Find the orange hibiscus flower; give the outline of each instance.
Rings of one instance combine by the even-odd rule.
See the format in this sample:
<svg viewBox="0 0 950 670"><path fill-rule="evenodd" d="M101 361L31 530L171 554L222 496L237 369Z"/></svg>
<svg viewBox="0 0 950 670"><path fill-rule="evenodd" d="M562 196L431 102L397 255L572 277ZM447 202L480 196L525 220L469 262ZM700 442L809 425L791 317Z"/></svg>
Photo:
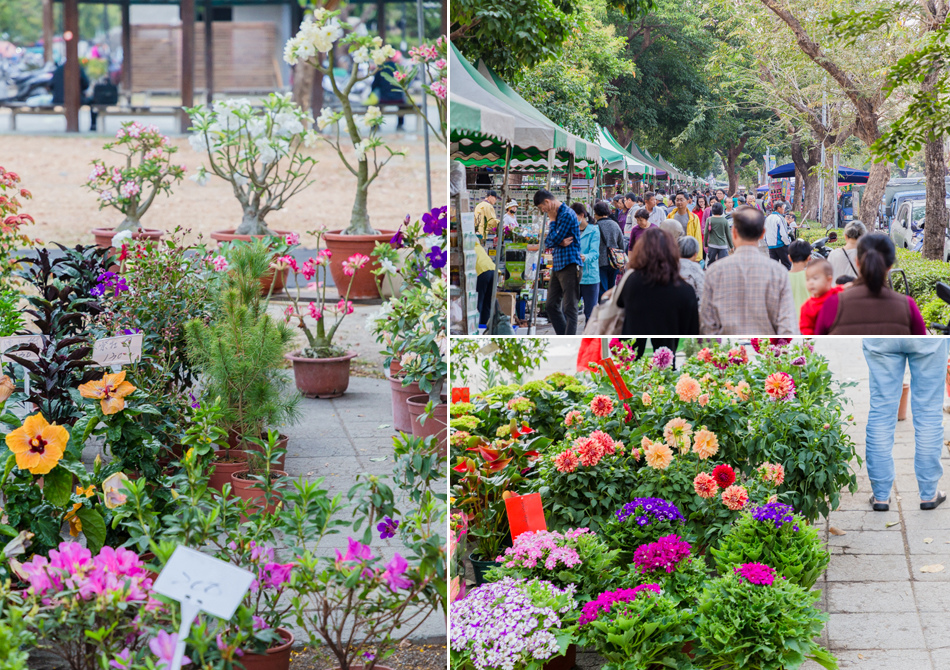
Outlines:
<svg viewBox="0 0 950 670"><path fill-rule="evenodd" d="M108 415L114 414L123 410L125 405L124 398L134 392L137 388L125 380L126 373L123 371L118 373L106 373L102 379L88 382L79 386L79 390L83 398L99 399L103 414Z"/></svg>
<svg viewBox="0 0 950 670"><path fill-rule="evenodd" d="M55 424L49 424L41 413L26 418L22 426L9 433L5 439L7 446L14 453L17 467L37 475L47 474L56 466L63 456L70 436L66 428Z"/></svg>

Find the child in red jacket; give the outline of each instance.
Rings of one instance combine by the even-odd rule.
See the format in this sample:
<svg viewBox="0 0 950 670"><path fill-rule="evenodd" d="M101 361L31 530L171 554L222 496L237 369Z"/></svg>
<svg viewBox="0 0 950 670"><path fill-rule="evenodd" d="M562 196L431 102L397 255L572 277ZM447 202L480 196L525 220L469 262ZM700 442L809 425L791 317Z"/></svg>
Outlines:
<svg viewBox="0 0 950 670"><path fill-rule="evenodd" d="M802 305L800 312L800 330L802 335L814 335L818 315L825 302L830 296L841 292L844 287L833 285L833 268L830 262L824 259L813 259L808 264L805 270L806 276L806 287L811 297Z"/></svg>

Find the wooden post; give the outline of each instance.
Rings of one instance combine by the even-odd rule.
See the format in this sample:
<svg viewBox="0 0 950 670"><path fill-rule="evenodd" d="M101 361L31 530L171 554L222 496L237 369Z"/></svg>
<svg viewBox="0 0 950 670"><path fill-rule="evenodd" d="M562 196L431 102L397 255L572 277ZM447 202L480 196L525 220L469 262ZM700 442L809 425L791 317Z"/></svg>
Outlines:
<svg viewBox="0 0 950 670"><path fill-rule="evenodd" d="M124 0L121 9L121 20L122 32L121 36L123 53L122 70L122 84L125 90L126 99L127 105L131 106L132 94L132 48L130 16L130 4L131 0Z"/></svg>
<svg viewBox="0 0 950 670"><path fill-rule="evenodd" d="M568 160L566 183L566 203L569 207L571 205L573 176L575 159L573 154L570 154Z"/></svg>
<svg viewBox="0 0 950 670"><path fill-rule="evenodd" d="M42 11L42 18L43 24L42 28L43 42L43 54L45 64L53 61L53 37L54 31L53 0L43 0Z"/></svg>
<svg viewBox="0 0 950 670"><path fill-rule="evenodd" d="M204 32L205 52L204 56L205 76L206 104L211 105L213 99L214 81L213 73L214 69L213 46L213 15L212 0L204 0Z"/></svg>
<svg viewBox="0 0 950 670"><path fill-rule="evenodd" d="M64 0L63 6L64 26L64 37L67 37L66 44L66 60L64 74L64 101L67 132L79 132L79 110L81 101L80 78L80 67L78 53L79 29L79 21L78 0Z"/></svg>
<svg viewBox="0 0 950 670"><path fill-rule="evenodd" d="M499 224L496 249L495 268L495 275L490 297L490 308L488 322L484 325L488 326L488 335L494 335L492 326L495 314L495 306L497 298L497 289L499 281L504 281L503 275L506 263L504 237L504 214ZM502 187L503 197L502 211L506 211L509 190L508 185L512 148L510 144L506 149L506 154L504 172L504 179Z"/></svg>
<svg viewBox="0 0 950 670"><path fill-rule="evenodd" d="M182 107L192 107L194 103L194 76L195 54L195 0L181 0L180 8L181 16L181 36L182 40L181 53L181 89ZM186 133L190 124L188 114L182 110L180 114L180 132Z"/></svg>
<svg viewBox="0 0 950 670"><path fill-rule="evenodd" d="M386 40L386 23L385 4L385 0L377 0L376 5L376 15L378 35L385 42Z"/></svg>

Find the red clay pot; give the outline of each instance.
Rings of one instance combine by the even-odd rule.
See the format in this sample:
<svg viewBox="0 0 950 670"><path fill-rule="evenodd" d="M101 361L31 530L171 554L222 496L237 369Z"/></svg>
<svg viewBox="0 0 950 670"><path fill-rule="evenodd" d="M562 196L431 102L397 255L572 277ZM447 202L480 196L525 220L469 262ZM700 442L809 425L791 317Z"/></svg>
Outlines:
<svg viewBox="0 0 950 670"><path fill-rule="evenodd" d="M334 398L342 396L348 388L350 376L350 361L358 355L353 352L347 352L344 356L338 357L315 359L302 356L302 351L285 355L286 359L292 361L296 386L303 395L309 398Z"/></svg>
<svg viewBox="0 0 950 670"><path fill-rule="evenodd" d="M389 241L397 231L382 231L374 235L344 235L341 230L325 232L324 239L328 250L332 252L330 268L334 283L341 298L346 295L348 286L350 286L349 299L376 299L380 297L373 270L379 268L379 262L371 256L377 242L383 243ZM365 265L352 277L345 276L342 263L356 253L361 253L371 258L370 262Z"/></svg>
<svg viewBox="0 0 950 670"><path fill-rule="evenodd" d="M260 509L264 509L264 493L258 487L260 482L256 480L240 478L249 471L245 468L237 472L232 473L231 478L232 488L236 497L249 502L253 502L253 507ZM277 500L273 498L271 502L266 508L266 512L273 512L276 508ZM287 476L286 472L279 470L271 470L272 479L276 476L283 477ZM279 493L274 498L280 498Z"/></svg>
<svg viewBox="0 0 950 670"><path fill-rule="evenodd" d="M238 241L243 241L248 242L255 238L261 239L274 236L264 235L251 235L235 234L235 229L225 229L227 230L213 231L210 235L211 239L219 242ZM276 236L286 237L291 231L276 230L273 230Z"/></svg>
<svg viewBox="0 0 950 670"><path fill-rule="evenodd" d="M219 491L222 491L223 485L231 482L231 475L235 472L247 469L247 456L244 450L231 449L226 450L218 450L214 451L215 457L209 479L209 486ZM237 462L223 462L219 459L224 459L226 458Z"/></svg>
<svg viewBox="0 0 950 670"><path fill-rule="evenodd" d="M264 654L245 653L239 662L244 666L245 670L288 670L290 665L291 651L295 638L289 630L279 627L275 630L284 641L280 646L273 647Z"/></svg>
<svg viewBox="0 0 950 670"><path fill-rule="evenodd" d="M288 436L279 433L278 441L275 448L283 450L278 459L277 466L282 469L285 467L286 450L289 440ZM236 448L241 441L235 432L229 430L228 443L232 448ZM255 451L263 454L265 449L253 443L245 443L243 446L245 447L244 451ZM267 437L266 433L259 436L266 444Z"/></svg>
<svg viewBox="0 0 950 670"><path fill-rule="evenodd" d="M433 416L426 419L424 426L419 420L429 401L429 397L426 393L407 398L407 406L411 419L413 436L420 437L439 436L438 447L440 455L445 456L447 444L448 412L447 395L441 395L441 403L436 405Z"/></svg>
<svg viewBox="0 0 950 670"><path fill-rule="evenodd" d="M103 248L112 248L112 238L116 233L115 229L97 228L90 230L95 238L96 246ZM158 240L163 236L165 231L156 229L140 229L142 230L132 232L132 236L133 240Z"/></svg>
<svg viewBox="0 0 950 670"><path fill-rule="evenodd" d="M412 396L421 394L421 390L418 384L414 382L406 386L402 386L402 379L389 376L387 376L391 387L392 402L393 424L394 430L406 433L411 433L412 429L412 423L407 404L407 400Z"/></svg>
<svg viewBox="0 0 950 670"><path fill-rule="evenodd" d="M575 666L576 660L576 644L570 644L564 655L555 657L545 663L542 670L570 670Z"/></svg>

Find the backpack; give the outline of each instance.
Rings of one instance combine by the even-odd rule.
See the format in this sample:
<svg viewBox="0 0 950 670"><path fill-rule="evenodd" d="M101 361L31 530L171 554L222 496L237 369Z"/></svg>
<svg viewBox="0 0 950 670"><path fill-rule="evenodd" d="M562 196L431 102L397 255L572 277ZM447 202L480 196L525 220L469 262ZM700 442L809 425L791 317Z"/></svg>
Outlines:
<svg viewBox="0 0 950 670"><path fill-rule="evenodd" d="M626 270L610 296L595 306L583 332L584 336L622 335L623 326L625 310L617 304L626 281L633 274L634 270Z"/></svg>

